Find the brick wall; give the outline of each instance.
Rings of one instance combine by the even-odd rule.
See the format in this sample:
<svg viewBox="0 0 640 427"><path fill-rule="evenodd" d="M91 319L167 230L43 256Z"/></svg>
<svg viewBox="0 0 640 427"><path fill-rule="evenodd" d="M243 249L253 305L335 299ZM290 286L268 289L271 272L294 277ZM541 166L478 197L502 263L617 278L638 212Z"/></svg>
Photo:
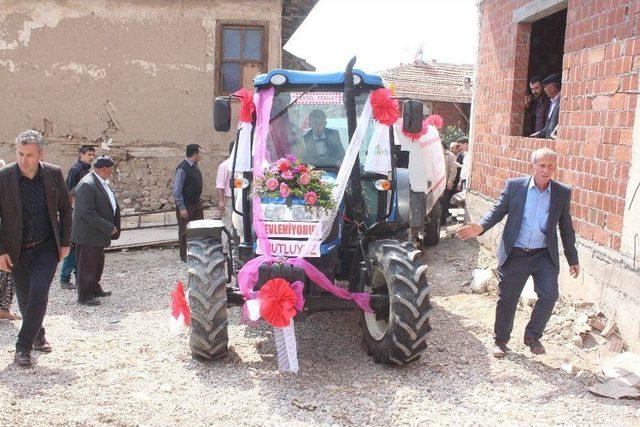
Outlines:
<svg viewBox="0 0 640 427"><path fill-rule="evenodd" d="M480 6L482 12L474 122L472 189L494 198L498 196L507 178L530 173L529 159L532 151L546 145L559 152L559 169L555 178L573 187L572 211L576 230L581 237L616 250L620 249L622 223L631 158L632 130L637 98L638 74L640 67L640 1L569 1L562 78L563 82L558 137L557 142L513 136L521 134L524 110L522 95L526 88L531 23L513 23L513 11L528 1L486 0Z"/></svg>
<svg viewBox="0 0 640 427"><path fill-rule="evenodd" d="M469 117L469 104L458 103L456 109L456 104L449 102L433 102L433 108L432 113L439 115L443 118L444 126L455 125L467 133L469 129L469 124L467 120ZM465 113L467 118L459 111L461 110Z"/></svg>

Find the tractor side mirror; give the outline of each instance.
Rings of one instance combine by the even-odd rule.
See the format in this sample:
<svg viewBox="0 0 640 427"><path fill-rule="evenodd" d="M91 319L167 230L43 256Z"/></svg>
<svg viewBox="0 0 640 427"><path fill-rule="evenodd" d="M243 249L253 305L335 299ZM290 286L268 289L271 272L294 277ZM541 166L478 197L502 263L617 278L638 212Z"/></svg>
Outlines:
<svg viewBox="0 0 640 427"><path fill-rule="evenodd" d="M214 123L214 127L216 131L221 132L227 132L230 130L231 120L231 113L230 98L215 98L213 107Z"/></svg>
<svg viewBox="0 0 640 427"><path fill-rule="evenodd" d="M409 99L403 102L403 131L410 133L417 133L421 132L422 128L423 114L423 105L421 101Z"/></svg>

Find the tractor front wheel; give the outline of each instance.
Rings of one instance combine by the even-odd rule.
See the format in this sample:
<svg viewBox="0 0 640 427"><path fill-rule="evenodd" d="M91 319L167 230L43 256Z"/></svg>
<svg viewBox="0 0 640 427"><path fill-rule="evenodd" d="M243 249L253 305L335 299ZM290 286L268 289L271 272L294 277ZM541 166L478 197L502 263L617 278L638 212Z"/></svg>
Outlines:
<svg viewBox="0 0 640 427"><path fill-rule="evenodd" d="M194 358L209 360L224 357L228 351L228 324L225 261L221 240L210 237L193 237L188 239L187 248L189 301L191 312L191 330L190 343L192 354Z"/></svg>
<svg viewBox="0 0 640 427"><path fill-rule="evenodd" d="M375 362L390 365L401 365L416 360L427 347L426 338L431 329L429 319L431 307L429 293L429 288L426 277L427 266L422 263L421 258L422 252L409 243L392 240L379 240L370 245L368 260L368 282L365 290L378 296L388 295L389 305L375 305L374 313L363 313L362 325L364 342L368 352L373 358Z"/></svg>

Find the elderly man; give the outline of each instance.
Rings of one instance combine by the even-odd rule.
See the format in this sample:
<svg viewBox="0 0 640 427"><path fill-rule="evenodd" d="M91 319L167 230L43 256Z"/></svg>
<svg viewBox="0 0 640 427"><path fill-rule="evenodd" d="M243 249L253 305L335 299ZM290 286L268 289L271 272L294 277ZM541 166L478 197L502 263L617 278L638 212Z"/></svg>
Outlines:
<svg viewBox="0 0 640 427"><path fill-rule="evenodd" d="M558 297L558 276L560 267L557 237L557 228L559 227L565 254L573 277L577 277L580 271L570 210L571 188L551 179L557 165L557 154L549 149L543 148L532 152L533 175L508 180L502 193L493 208L477 223L471 223L458 231L457 236L464 240L481 235L507 216L498 252L499 292L495 319L493 356L504 357L508 351L507 344L510 338L519 297L529 277L533 277L535 291L538 297L524 335L524 342L534 354L544 354L545 350L540 340Z"/></svg>
<svg viewBox="0 0 640 427"><path fill-rule="evenodd" d="M77 287L79 304L91 306L95 306L101 304L96 298L109 296L111 292L105 292L102 288L100 282L104 266L104 248L111 244L111 240L119 238L120 228L120 209L108 180L112 174L115 162L108 156L100 156L95 160L92 173L87 174L78 184L75 191L75 206L73 214L72 240L76 246L78 268Z"/></svg>
<svg viewBox="0 0 640 427"><path fill-rule="evenodd" d="M327 121L325 113L321 110L317 109L310 112L308 119L309 125L311 129L304 134L305 147L303 160L319 166L339 166L344 158L345 152L341 142L339 134L337 130L326 128Z"/></svg>
<svg viewBox="0 0 640 427"><path fill-rule="evenodd" d="M456 155L449 149L443 143L443 147L445 160L446 174L446 187L440 199L441 207L441 226L446 224L449 213L450 200L454 193L454 184L457 176L458 168L456 160Z"/></svg>
<svg viewBox="0 0 640 427"><path fill-rule="evenodd" d="M31 350L47 353L53 351L45 337L45 330L42 326L47 307L49 290L58 262L69 254L72 216L70 201L61 169L57 166L42 162L45 148L44 138L38 131L29 130L19 134L15 141L17 162L0 169L0 269L12 273L16 288L18 303L23 319L16 346L15 362L18 366L27 367L32 365Z"/></svg>
<svg viewBox="0 0 640 427"><path fill-rule="evenodd" d="M556 129L558 125L560 108L561 88L561 77L557 74L552 74L542 81L544 91L550 100L550 103L547 114L547 118L545 126L539 131L530 135L533 137L552 139L556 139Z"/></svg>

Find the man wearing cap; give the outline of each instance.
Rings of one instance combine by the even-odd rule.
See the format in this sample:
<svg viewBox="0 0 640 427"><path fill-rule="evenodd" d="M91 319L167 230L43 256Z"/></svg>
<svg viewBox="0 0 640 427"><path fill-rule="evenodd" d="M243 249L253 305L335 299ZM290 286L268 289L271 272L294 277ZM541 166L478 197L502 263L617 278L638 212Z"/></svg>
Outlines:
<svg viewBox="0 0 640 427"><path fill-rule="evenodd" d="M0 169L0 270L11 273L14 280L19 307L23 318L16 344L14 360L18 366L29 367L33 363L31 350L48 353L53 350L45 338L45 330L42 324L47 309L49 290L59 261L70 253L71 207L62 172L59 167L42 161L46 149L43 135L33 129L19 133L15 140L17 162Z"/></svg>
<svg viewBox="0 0 640 427"><path fill-rule="evenodd" d="M179 236L180 256L181 260L186 262L186 241L185 232L187 223L190 221L204 219L203 210L200 197L202 193L203 183L202 175L198 165L201 156L200 152L201 148L198 144L189 144L186 148L186 158L177 166L174 180L173 193L176 206L176 212L179 229Z"/></svg>
<svg viewBox="0 0 640 427"><path fill-rule="evenodd" d="M559 74L551 74L542 81L543 88L545 92L550 100L550 103L547 115L547 120L545 126L539 131L530 135L533 137L552 139L556 139L556 130L559 118L561 90L561 79Z"/></svg>
<svg viewBox="0 0 640 427"><path fill-rule="evenodd" d="M114 194L109 185L108 179L113 174L114 162L109 156L99 156L94 163L93 171L85 176L78 184L75 191L75 205L73 215L72 240L76 246L76 250L78 269L77 286L78 294L78 304L93 306L101 304L97 298L108 296L111 292L105 292L102 288L100 282L104 266L104 248L111 244L111 240L119 238L120 228L120 210Z"/></svg>

